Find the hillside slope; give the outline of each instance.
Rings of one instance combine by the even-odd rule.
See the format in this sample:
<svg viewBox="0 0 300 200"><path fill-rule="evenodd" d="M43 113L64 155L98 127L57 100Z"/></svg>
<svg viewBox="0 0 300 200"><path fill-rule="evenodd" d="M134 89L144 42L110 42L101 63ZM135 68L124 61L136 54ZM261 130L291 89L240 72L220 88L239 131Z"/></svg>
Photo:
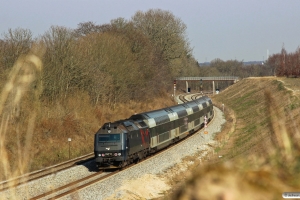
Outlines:
<svg viewBox="0 0 300 200"><path fill-rule="evenodd" d="M289 143L297 141L291 139L297 136L298 132L297 124L300 122L299 111L300 104L298 90L300 88L299 79L292 79L282 78L269 77L265 78L251 78L245 79L232 86L219 95L217 95L212 99L217 103L223 103L225 106L234 111L236 119L235 130L231 135L231 141L235 145L231 145L226 158L235 157L242 157L254 154L265 157L266 152L270 152L274 148L283 148L287 151L291 151Z"/></svg>
<svg viewBox="0 0 300 200"><path fill-rule="evenodd" d="M220 109L224 103L224 113L228 121L223 130L216 137L220 145L216 147L207 164L199 168L199 164L190 169L194 171L185 182L168 199L282 199L282 193L290 191L300 191L299 172L300 172L299 139L300 135L298 127L300 123L300 102L299 98L300 80L274 77L266 77L262 78L250 78L244 79L225 90L219 94L213 97L213 101Z"/></svg>

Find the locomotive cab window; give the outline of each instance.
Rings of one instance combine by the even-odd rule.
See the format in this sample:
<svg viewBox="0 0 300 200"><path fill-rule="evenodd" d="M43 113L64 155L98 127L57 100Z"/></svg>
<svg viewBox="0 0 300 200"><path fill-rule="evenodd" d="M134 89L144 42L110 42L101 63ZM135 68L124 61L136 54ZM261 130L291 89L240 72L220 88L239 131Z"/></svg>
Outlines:
<svg viewBox="0 0 300 200"><path fill-rule="evenodd" d="M99 134L98 141L101 142L120 142L120 134Z"/></svg>
<svg viewBox="0 0 300 200"><path fill-rule="evenodd" d="M139 123L141 127L146 127L147 126L145 122L144 121L142 121L140 122Z"/></svg>
<svg viewBox="0 0 300 200"><path fill-rule="evenodd" d="M134 127L131 125L125 127L130 131L134 131Z"/></svg>

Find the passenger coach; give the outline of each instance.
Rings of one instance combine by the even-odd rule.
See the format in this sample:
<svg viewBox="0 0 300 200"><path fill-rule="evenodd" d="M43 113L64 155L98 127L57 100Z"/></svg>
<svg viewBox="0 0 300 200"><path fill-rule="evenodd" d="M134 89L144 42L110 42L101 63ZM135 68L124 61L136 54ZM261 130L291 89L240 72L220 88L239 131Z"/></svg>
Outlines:
<svg viewBox="0 0 300 200"><path fill-rule="evenodd" d="M110 123L105 123L95 135L94 148L97 166L101 168L122 167L135 161L142 159L150 154L155 152L165 147L182 139L188 135L193 133L204 126L205 117L209 122L213 116L213 105L211 99L205 96L195 100L174 106L138 114L132 116L128 119Z"/></svg>

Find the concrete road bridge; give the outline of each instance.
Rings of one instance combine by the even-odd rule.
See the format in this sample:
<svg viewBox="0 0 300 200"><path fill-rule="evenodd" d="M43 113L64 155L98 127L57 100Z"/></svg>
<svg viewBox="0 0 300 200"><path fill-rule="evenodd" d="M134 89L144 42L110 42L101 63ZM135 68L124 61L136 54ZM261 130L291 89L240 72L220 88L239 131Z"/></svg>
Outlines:
<svg viewBox="0 0 300 200"><path fill-rule="evenodd" d="M175 97L176 86L176 82L179 81L186 81L186 91L188 94L188 82L191 81L199 81L202 88L202 82L207 81L211 81L213 85L213 94L215 94L215 81L230 81L234 83L236 83L239 79L239 77L233 76L219 76L217 77L177 77L174 81L174 95Z"/></svg>

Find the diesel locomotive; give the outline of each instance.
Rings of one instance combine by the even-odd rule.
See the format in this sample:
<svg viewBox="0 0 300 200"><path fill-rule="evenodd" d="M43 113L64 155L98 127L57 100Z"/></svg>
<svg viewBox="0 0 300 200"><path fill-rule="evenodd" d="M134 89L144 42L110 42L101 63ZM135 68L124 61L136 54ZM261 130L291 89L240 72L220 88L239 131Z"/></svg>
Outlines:
<svg viewBox="0 0 300 200"><path fill-rule="evenodd" d="M214 115L213 108L213 104L210 98L206 96L204 96L198 99L174 106L156 110L133 115L128 119L105 123L97 132L94 139L94 151L96 164L99 169L121 168L131 163L136 162L154 153L159 150L179 141L204 126L205 119L206 120L210 121Z"/></svg>

